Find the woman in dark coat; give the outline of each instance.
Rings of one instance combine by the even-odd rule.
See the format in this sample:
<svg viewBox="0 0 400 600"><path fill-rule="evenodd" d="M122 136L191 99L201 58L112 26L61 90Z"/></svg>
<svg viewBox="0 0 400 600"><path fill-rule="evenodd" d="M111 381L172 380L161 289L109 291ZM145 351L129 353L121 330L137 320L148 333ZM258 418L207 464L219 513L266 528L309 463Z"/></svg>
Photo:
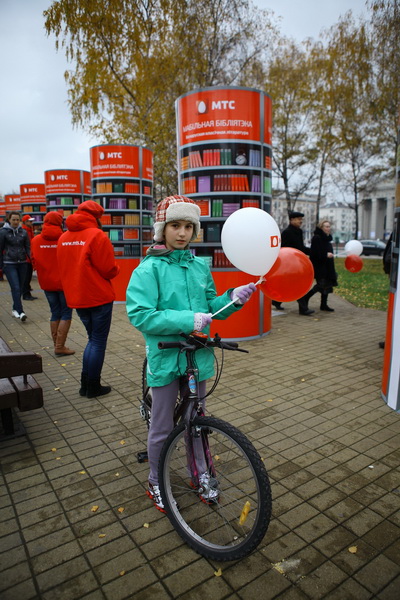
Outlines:
<svg viewBox="0 0 400 600"><path fill-rule="evenodd" d="M311 243L310 258L314 268L315 278L317 283L310 291L307 295L308 299L317 292L321 292L321 301L320 310L331 312L335 311L327 305L328 294L333 292L333 287L337 285L337 274L335 270L331 231L331 225L329 221L323 220L316 227Z"/></svg>

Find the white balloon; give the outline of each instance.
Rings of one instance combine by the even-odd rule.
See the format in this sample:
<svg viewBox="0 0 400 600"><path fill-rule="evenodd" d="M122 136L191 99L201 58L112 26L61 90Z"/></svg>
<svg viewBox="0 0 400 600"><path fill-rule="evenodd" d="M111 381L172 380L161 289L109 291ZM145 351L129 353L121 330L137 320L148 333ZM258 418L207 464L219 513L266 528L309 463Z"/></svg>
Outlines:
<svg viewBox="0 0 400 600"><path fill-rule="evenodd" d="M276 222L269 213L257 208L248 207L237 210L227 218L222 228L221 237L222 247L226 256L235 267L248 274L262 276L270 270L278 256L281 243L279 227Z"/></svg>
<svg viewBox="0 0 400 600"><path fill-rule="evenodd" d="M346 255L351 255L349 254L360 256L363 250L363 247L360 241L356 240L350 240L345 244L344 248Z"/></svg>

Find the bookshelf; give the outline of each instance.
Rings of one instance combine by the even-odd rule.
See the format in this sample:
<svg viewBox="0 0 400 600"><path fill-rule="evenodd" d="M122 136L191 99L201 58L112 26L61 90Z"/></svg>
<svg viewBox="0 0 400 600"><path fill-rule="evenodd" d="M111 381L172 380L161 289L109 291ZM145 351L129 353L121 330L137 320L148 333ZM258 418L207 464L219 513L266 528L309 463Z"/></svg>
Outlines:
<svg viewBox="0 0 400 600"><path fill-rule="evenodd" d="M201 227L198 238L190 245L194 253L205 260L210 266L217 288L232 287L252 280L251 276L239 272L227 259L221 245L221 233L224 222L232 213L241 208L254 207L270 212L272 192L271 100L268 95L258 90L234 87L226 88L215 87L196 90L183 95L176 102L179 192L197 201L201 212ZM249 328L248 324L227 325L225 336L234 339L247 339L265 334L269 326L265 321L264 313L269 311L263 298L259 298L259 309L251 330L251 335L247 335ZM226 323L242 320L237 314L231 317ZM218 332L222 331L225 324L218 323Z"/></svg>
<svg viewBox="0 0 400 600"><path fill-rule="evenodd" d="M76 210L78 205L87 200L91 199L91 189L90 172L81 170L60 169L45 171L45 184L46 206L47 212L54 210L60 212L65 219Z"/></svg>
<svg viewBox="0 0 400 600"><path fill-rule="evenodd" d="M132 271L146 254L146 250L152 244L153 208L153 153L149 149L138 146L122 145L101 145L90 148L92 184L92 198L103 206L105 212L102 218L103 229L108 235L114 247L114 252L120 267L120 274L113 283L117 296L117 300L124 301L126 289Z"/></svg>
<svg viewBox="0 0 400 600"><path fill-rule="evenodd" d="M28 183L20 185L20 203L22 218L24 214L28 214L34 219L33 226L34 233L40 232L46 212L46 206L45 185L42 183Z"/></svg>

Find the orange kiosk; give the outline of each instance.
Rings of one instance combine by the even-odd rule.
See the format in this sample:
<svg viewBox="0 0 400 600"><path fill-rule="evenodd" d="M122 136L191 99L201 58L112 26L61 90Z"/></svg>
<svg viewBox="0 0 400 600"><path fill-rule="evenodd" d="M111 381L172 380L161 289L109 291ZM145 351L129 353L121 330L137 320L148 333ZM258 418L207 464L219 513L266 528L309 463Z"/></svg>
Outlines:
<svg viewBox="0 0 400 600"><path fill-rule="evenodd" d="M46 197L47 211L56 210L61 213L65 218L74 212L79 204L86 200L91 199L91 183L90 172L81 170L63 169L45 171L45 193Z"/></svg>
<svg viewBox="0 0 400 600"><path fill-rule="evenodd" d="M116 294L116 300L126 302L126 289L132 272L146 252L152 242L153 180L153 152L145 147L126 145L101 145L90 148L92 188L92 198L102 205L105 210L102 220L103 228L107 232L114 247L115 256L120 267L120 274L112 281Z"/></svg>
<svg viewBox="0 0 400 600"><path fill-rule="evenodd" d="M190 244L193 251L209 263L218 293L257 279L234 268L223 253L220 239L223 223L230 214L239 208L254 207L270 212L272 188L271 178L272 136L272 106L270 97L263 92L255 89L237 87L211 87L192 91L180 96L176 102L179 192L198 202L201 212L201 231L196 241ZM261 293L255 293L243 309L225 321L215 321L212 327L211 334L219 333L225 339L240 340L254 339L269 333L271 326L271 302Z"/></svg>
<svg viewBox="0 0 400 600"><path fill-rule="evenodd" d="M400 270L399 266L400 244L400 156L396 167L397 177L392 244L389 295L383 369L382 388L381 392L383 398L390 408L400 412L400 298ZM400 144L400 129L399 127L398 141Z"/></svg>
<svg viewBox="0 0 400 600"><path fill-rule="evenodd" d="M41 228L46 210L45 187L43 183L29 183L20 185L20 198L21 212L29 215L34 218L33 227L35 232L38 232Z"/></svg>

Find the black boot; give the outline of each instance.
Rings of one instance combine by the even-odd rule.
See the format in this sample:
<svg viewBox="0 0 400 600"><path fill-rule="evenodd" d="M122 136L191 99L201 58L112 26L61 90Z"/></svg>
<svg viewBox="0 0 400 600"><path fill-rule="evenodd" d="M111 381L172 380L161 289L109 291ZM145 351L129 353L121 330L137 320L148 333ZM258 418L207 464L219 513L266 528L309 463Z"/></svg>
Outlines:
<svg viewBox="0 0 400 600"><path fill-rule="evenodd" d="M328 294L321 294L321 301L320 310L328 312L334 312L334 309L330 308L327 304L327 300Z"/></svg>
<svg viewBox="0 0 400 600"><path fill-rule="evenodd" d="M81 386L79 390L79 395L82 396L86 396L87 392L87 374L83 372L81 374Z"/></svg>
<svg viewBox="0 0 400 600"><path fill-rule="evenodd" d="M105 395L111 392L111 386L102 386L100 383L100 378L95 379L91 379L87 378L87 398L99 397L100 396Z"/></svg>

